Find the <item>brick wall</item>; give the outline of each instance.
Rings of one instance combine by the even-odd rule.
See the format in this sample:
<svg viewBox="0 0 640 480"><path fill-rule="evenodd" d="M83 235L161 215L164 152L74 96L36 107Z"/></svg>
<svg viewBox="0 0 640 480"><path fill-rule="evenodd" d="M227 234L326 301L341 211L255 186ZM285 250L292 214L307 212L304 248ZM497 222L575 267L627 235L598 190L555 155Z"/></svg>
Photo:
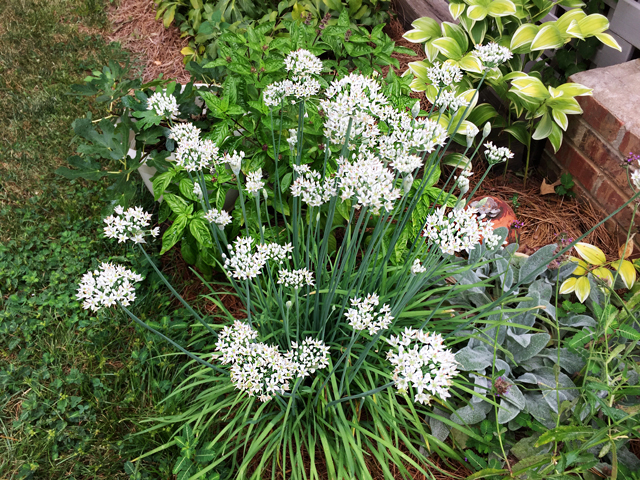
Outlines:
<svg viewBox="0 0 640 480"><path fill-rule="evenodd" d="M574 178L578 195L589 200L606 214L611 213L624 204L633 193L628 185L626 172L622 165L629 152L640 153L640 59L620 65L582 72L569 80L592 87L595 93L590 97L577 97L584 112L581 116L572 115L562 146L556 154L548 143L545 150L545 159L552 170L569 172ZM627 206L608 223L608 228L623 238L631 224L632 208ZM640 218L636 218L634 229L640 224Z"/></svg>

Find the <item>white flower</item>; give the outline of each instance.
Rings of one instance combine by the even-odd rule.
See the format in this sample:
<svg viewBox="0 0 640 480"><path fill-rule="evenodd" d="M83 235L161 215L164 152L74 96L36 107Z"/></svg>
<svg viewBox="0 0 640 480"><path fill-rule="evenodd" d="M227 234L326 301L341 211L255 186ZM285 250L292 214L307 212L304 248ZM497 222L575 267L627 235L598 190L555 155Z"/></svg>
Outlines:
<svg viewBox="0 0 640 480"><path fill-rule="evenodd" d="M630 176L632 182L637 189L640 189L640 168L632 172ZM640 167L640 159L638 162Z"/></svg>
<svg viewBox="0 0 640 480"><path fill-rule="evenodd" d="M513 158L514 154L506 147L499 147L495 146L492 142L487 142L483 145L488 149L485 151L485 155L489 164L494 165L505 161L509 159Z"/></svg>
<svg viewBox="0 0 640 480"><path fill-rule="evenodd" d="M224 210L219 210L215 208L211 208L204 216L206 220L217 225L221 230L224 230L224 227L232 222L232 218L230 214Z"/></svg>
<svg viewBox="0 0 640 480"><path fill-rule="evenodd" d="M229 247L229 256L223 253L224 267L228 275L239 280L246 280L254 278L258 276L269 259L281 264L289 258L293 248L291 244L279 245L274 243L257 245L255 253L252 245L253 239L250 237L238 237L235 241L233 245Z"/></svg>
<svg viewBox="0 0 640 480"><path fill-rule="evenodd" d="M379 303L379 297L376 293L367 295L364 299L356 298L351 299L352 308L349 308L345 315L349 321L349 325L356 331L368 330L370 335L374 335L380 331L387 329L392 322L394 317L390 313L390 308L388 304L383 305L377 313L375 310Z"/></svg>
<svg viewBox="0 0 640 480"><path fill-rule="evenodd" d="M235 175L238 175L241 169L242 161L245 155L244 151L236 152L234 149L233 154L225 153L219 163L224 163L229 164L232 171Z"/></svg>
<svg viewBox="0 0 640 480"><path fill-rule="evenodd" d="M176 119L179 114L179 108L175 97L163 91L164 92L155 92L147 101L147 109L155 112L159 116L166 117L172 119Z"/></svg>
<svg viewBox="0 0 640 480"><path fill-rule="evenodd" d="M248 174L246 180L246 190L250 193L255 194L253 195L258 195L261 189L264 188L265 183L262 179L262 169L260 168L255 171Z"/></svg>
<svg viewBox="0 0 640 480"><path fill-rule="evenodd" d="M218 155L219 151L218 147L210 140L202 140L200 137L200 129L190 124L178 124L171 128L171 138L176 140L178 144L175 154L177 164L183 167L190 172L207 168L211 168L220 160Z"/></svg>
<svg viewBox="0 0 640 480"><path fill-rule="evenodd" d="M461 96L457 96L456 93L448 90L442 90L439 94L435 102L436 106L443 110L448 109L453 112L454 112L461 108L469 105L469 102L465 98Z"/></svg>
<svg viewBox="0 0 640 480"><path fill-rule="evenodd" d="M294 128L289 129L290 136L287 140L287 141L292 149L297 144L298 136L298 130Z"/></svg>
<svg viewBox="0 0 640 480"><path fill-rule="evenodd" d="M130 240L135 243L146 243L144 236L149 235L156 237L159 233L159 227L152 229L146 229L150 224L152 216L140 207L133 207L124 211L123 207L118 206L114 209L115 214L103 219L107 226L103 229L107 238L117 238L120 243Z"/></svg>
<svg viewBox="0 0 640 480"><path fill-rule="evenodd" d="M278 278L278 283L290 288L299 289L305 286L314 286L314 274L305 268L302 269L294 270L281 270L279 280Z"/></svg>
<svg viewBox="0 0 640 480"><path fill-rule="evenodd" d="M449 392L453 377L457 375L457 364L454 354L444 346L442 337L438 334L414 330L410 328L406 328L401 338L392 336L388 343L394 348L388 352L387 358L394 367L393 379L396 383L396 388L404 394L411 387L415 391L414 401L423 404L429 404L432 396L436 395L444 400L451 396Z"/></svg>
<svg viewBox="0 0 640 480"><path fill-rule="evenodd" d="M327 178L321 181L321 173L310 169L308 165L304 165L300 166L294 165L293 168L297 175L291 186L291 192L294 197L301 197L302 201L313 207L319 206L329 201L332 197L336 195L336 181L332 178Z"/></svg>
<svg viewBox="0 0 640 480"><path fill-rule="evenodd" d="M483 63L485 67L494 68L512 58L512 52L507 47L503 47L494 42L491 42L485 45L476 45L473 55L479 58Z"/></svg>
<svg viewBox="0 0 640 480"><path fill-rule="evenodd" d="M413 275L417 275L426 272L426 268L422 265L420 259L415 259L413 264L411 268L411 274Z"/></svg>
<svg viewBox="0 0 640 480"><path fill-rule="evenodd" d="M280 105L284 99L291 97L302 99L308 98L317 94L320 89L320 83L315 78L299 78L292 80L284 80L267 86L263 92L263 97L265 105L272 107Z"/></svg>
<svg viewBox="0 0 640 480"><path fill-rule="evenodd" d="M441 87L449 86L454 83L459 83L462 79L462 72L459 66L454 63L446 62L442 64L439 62L435 62L432 67L427 68L426 76L434 86Z"/></svg>
<svg viewBox="0 0 640 480"><path fill-rule="evenodd" d="M303 49L298 50L290 53L284 60L286 70L292 74L293 78L307 79L311 75L320 75L323 67L322 61L316 56L312 54L307 50Z"/></svg>
<svg viewBox="0 0 640 480"><path fill-rule="evenodd" d="M392 166L401 173L411 173L422 166L423 163L421 158L417 155L413 155L401 154L393 161Z"/></svg>
<svg viewBox="0 0 640 480"><path fill-rule="evenodd" d="M283 394L291 389L290 382L295 378L304 378L328 366L329 348L320 340L316 340L308 337L299 345L293 341L291 350L283 354L275 347L257 341L257 332L243 322L235 321L233 325L224 327L218 337L216 344L216 351L221 353L220 360L222 364L230 364L231 381L240 391L246 391L249 396L257 396L260 401L265 402L271 400L277 394Z"/></svg>
<svg viewBox="0 0 640 480"><path fill-rule="evenodd" d="M362 153L358 156L354 156L354 162L352 163L341 157L337 161L339 169L336 176L339 195L343 201L353 197L357 203L356 208L365 207L370 207L375 215L383 208L388 212L393 209L394 203L401 195L400 189L394 187L394 175L385 167L382 162L369 153Z"/></svg>
<svg viewBox="0 0 640 480"><path fill-rule="evenodd" d="M460 175L455 177L457 181L457 185L460 190L461 195L465 195L468 192L470 184L469 177L474 175L469 166L461 171Z"/></svg>
<svg viewBox="0 0 640 480"><path fill-rule="evenodd" d="M202 199L203 199L203 194L202 189L199 183L195 181L194 186L193 193L197 198Z"/></svg>
<svg viewBox="0 0 640 480"><path fill-rule="evenodd" d="M427 217L426 224L423 235L439 246L445 254L453 254L464 250L468 252L483 240L488 249L498 247L499 237L493 234L493 225L491 221L478 220L476 208L455 209L447 214L445 207L441 207L434 213Z"/></svg>
<svg viewBox="0 0 640 480"><path fill-rule="evenodd" d="M95 312L104 307L110 307L119 302L124 306L130 305L136 299L134 283L142 281L143 277L122 266L109 263L102 263L99 269L86 273L83 277L78 290L77 299L84 300L83 305L83 309L90 309Z"/></svg>

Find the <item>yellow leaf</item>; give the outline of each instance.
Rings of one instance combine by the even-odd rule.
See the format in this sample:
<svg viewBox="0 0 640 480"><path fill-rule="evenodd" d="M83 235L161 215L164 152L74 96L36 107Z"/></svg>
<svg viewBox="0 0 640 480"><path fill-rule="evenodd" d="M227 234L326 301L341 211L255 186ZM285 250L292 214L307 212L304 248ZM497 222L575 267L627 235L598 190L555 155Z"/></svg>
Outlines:
<svg viewBox="0 0 640 480"><path fill-rule="evenodd" d="M612 272L608 269L604 267L600 267L593 270L592 274L608 284L611 287L613 284L613 276Z"/></svg>
<svg viewBox="0 0 640 480"><path fill-rule="evenodd" d="M578 279L575 277L571 277L564 281L560 287L560 294L567 294L572 292L575 290L575 286Z"/></svg>
<svg viewBox="0 0 640 480"><path fill-rule="evenodd" d="M582 277L578 278L575 284L575 292L578 299L582 304L588 298L590 291L591 286L589 280L587 276Z"/></svg>
<svg viewBox="0 0 640 480"><path fill-rule="evenodd" d="M625 259L629 258L632 255L634 248L633 240L636 234L637 233L633 233L626 244L626 248L623 244L619 249L618 254L620 258Z"/></svg>
<svg viewBox="0 0 640 480"><path fill-rule="evenodd" d="M574 270L573 275L579 276L584 275L589 267L589 265L584 261L576 257L570 256L570 260L576 263L578 263L578 267Z"/></svg>
<svg viewBox="0 0 640 480"><path fill-rule="evenodd" d="M600 33L595 35L597 39L601 41L604 44L621 52L622 51L621 47L615 39L614 37L609 34L605 33Z"/></svg>
<svg viewBox="0 0 640 480"><path fill-rule="evenodd" d="M421 79L424 81L428 77L426 76L429 65L422 61L417 61L415 62L410 62L408 65L409 68L416 77Z"/></svg>
<svg viewBox="0 0 640 480"><path fill-rule="evenodd" d="M577 253L587 262L592 265L603 265L606 261L606 257L603 251L597 247L583 242L578 242L575 246Z"/></svg>
<svg viewBox="0 0 640 480"><path fill-rule="evenodd" d="M452 16L454 20L457 20L464 11L467 5L463 4L450 3L449 5L449 9Z"/></svg>
<svg viewBox="0 0 640 480"><path fill-rule="evenodd" d="M635 283L636 279L636 271L634 265L630 261L626 260L619 260L612 262L611 267L618 271L627 289L631 289Z"/></svg>
<svg viewBox="0 0 640 480"><path fill-rule="evenodd" d="M194 55L195 53L195 52L192 48L187 46L182 49L180 53L185 56L188 55Z"/></svg>

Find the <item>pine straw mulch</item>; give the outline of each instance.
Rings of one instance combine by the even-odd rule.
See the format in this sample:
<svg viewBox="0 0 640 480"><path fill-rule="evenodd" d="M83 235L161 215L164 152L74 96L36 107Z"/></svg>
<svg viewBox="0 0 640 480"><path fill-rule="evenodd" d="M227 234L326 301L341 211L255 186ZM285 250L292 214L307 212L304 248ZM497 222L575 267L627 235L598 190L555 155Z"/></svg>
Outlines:
<svg viewBox="0 0 640 480"><path fill-rule="evenodd" d="M118 0L116 4L112 4L108 10L108 17L112 25L112 29L107 36L108 41L120 42L123 48L133 53L137 61L144 65L142 76L144 82L152 81L162 73L164 78L176 80L181 83L188 83L190 79L190 73L184 68L182 48L188 45L188 38L181 38L181 33L175 25L165 28L161 20L156 20L156 6L153 0Z"/></svg>
<svg viewBox="0 0 640 480"><path fill-rule="evenodd" d="M474 196L475 200L484 196L492 196L503 200L511 206L515 195L520 206L515 209L516 217L525 224L518 230L520 251L529 254L546 245L559 241L559 235L574 239L579 237L599 223L603 218L602 213L587 201L563 197L553 194L540 196L540 186L543 179L537 175L531 176L526 187L521 178L509 173L505 181L501 171L498 175L486 178ZM600 225L582 241L597 246L603 250L609 259L617 258L618 243L604 225ZM471 180L472 185L480 180L481 174L477 173Z"/></svg>

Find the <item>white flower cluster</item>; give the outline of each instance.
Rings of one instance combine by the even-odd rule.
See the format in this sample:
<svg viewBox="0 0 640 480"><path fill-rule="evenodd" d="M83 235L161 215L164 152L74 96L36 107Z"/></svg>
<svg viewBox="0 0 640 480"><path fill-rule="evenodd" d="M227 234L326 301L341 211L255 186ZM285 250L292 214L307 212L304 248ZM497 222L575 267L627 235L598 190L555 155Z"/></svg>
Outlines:
<svg viewBox="0 0 640 480"><path fill-rule="evenodd" d="M490 165L494 165L505 161L509 159L513 158L514 154L506 147L499 147L495 146L492 142L487 142L483 145L486 147L485 154L487 160Z"/></svg>
<svg viewBox="0 0 640 480"><path fill-rule="evenodd" d="M448 90L442 90L439 94L435 101L436 106L440 109L443 110L449 109L452 113L463 107L469 106L469 102L462 96L458 96L455 92Z"/></svg>
<svg viewBox="0 0 640 480"><path fill-rule="evenodd" d="M384 164L370 153L361 153L356 157L354 153L354 161L350 162L342 157L337 160L338 170L336 177L339 194L343 201L353 197L357 203L356 208L365 207L371 208L373 213L377 215L382 207L388 212L392 210L395 202L401 195L401 190L394 187L394 177L390 170L386 168Z"/></svg>
<svg viewBox="0 0 640 480"><path fill-rule="evenodd" d="M209 139L203 140L200 137L201 130L197 127L189 123L185 124L178 124L171 128L171 138L175 140L178 144L175 154L177 164L183 167L190 172L207 168L212 168L219 160L218 154L220 149Z"/></svg>
<svg viewBox="0 0 640 480"><path fill-rule="evenodd" d="M202 200L203 198L203 192L201 187L199 183L196 181L194 184L193 193L198 199Z"/></svg>
<svg viewBox="0 0 640 480"><path fill-rule="evenodd" d="M460 175L455 177L457 181L457 185L460 191L461 195L465 195L468 191L470 186L470 182L469 178L473 175L470 165L461 171Z"/></svg>
<svg viewBox="0 0 640 480"><path fill-rule="evenodd" d="M413 264L411 268L411 274L413 275L417 275L426 272L426 268L421 263L420 259L415 259Z"/></svg>
<svg viewBox="0 0 640 480"><path fill-rule="evenodd" d="M490 249L499 245L499 236L493 234L493 222L478 219L476 208L456 209L446 214L446 207L441 207L427 217L426 224L423 235L440 247L445 254L454 254L464 250L468 252L474 248L481 240Z"/></svg>
<svg viewBox="0 0 640 480"><path fill-rule="evenodd" d="M299 129L293 128L288 130L290 135L287 141L292 149L294 148L297 143L298 137L298 130Z"/></svg>
<svg viewBox="0 0 640 480"><path fill-rule="evenodd" d="M78 288L77 299L84 300L83 305L83 309L90 309L95 312L104 307L110 307L119 302L124 306L130 305L136 299L134 283L142 281L143 277L122 266L103 262L99 269L87 273L83 276Z"/></svg>
<svg viewBox="0 0 640 480"><path fill-rule="evenodd" d="M174 96L163 91L164 92L155 92L147 101L147 110L152 110L159 116L166 117L172 119L176 119L179 114L179 108L175 97Z"/></svg>
<svg viewBox="0 0 640 480"><path fill-rule="evenodd" d="M250 193L257 196L264 187L265 183L262 179L262 169L260 168L255 171L248 174L246 178L246 190Z"/></svg>
<svg viewBox="0 0 640 480"><path fill-rule="evenodd" d="M144 238L147 234L155 238L160 234L160 228L146 229L150 224L152 216L144 211L141 207L136 207L130 208L125 211L121 205L114 208L115 214L103 219L107 225L104 229L105 236L108 238L117 238L120 243L130 240L135 243L141 244L146 242Z"/></svg>
<svg viewBox="0 0 640 480"><path fill-rule="evenodd" d="M307 50L303 49L298 50L290 53L284 60L286 70L291 73L294 79L306 79L311 75L320 75L322 71L323 67L322 61L316 56L312 54Z"/></svg>
<svg viewBox="0 0 640 480"><path fill-rule="evenodd" d="M423 163L421 158L419 156L410 154L399 154L395 159L392 164L393 168L395 168L398 172L407 174L413 172L422 166Z"/></svg>
<svg viewBox="0 0 640 480"><path fill-rule="evenodd" d="M638 170L633 171L630 176L631 180L637 189L640 189L640 169L636 169Z"/></svg>
<svg viewBox="0 0 640 480"><path fill-rule="evenodd" d="M206 212L204 216L207 221L211 223L215 224L221 229L219 230L224 230L224 227L232 222L232 218L230 214L224 210L219 210L215 208L211 208L210 210Z"/></svg>
<svg viewBox="0 0 640 480"><path fill-rule="evenodd" d="M229 256L223 253L224 267L228 274L234 278L240 280L246 280L254 278L259 275L262 269L266 264L268 260L273 260L281 264L290 257L293 248L290 243L283 246L274 243L266 244L258 244L254 252L252 244L254 240L250 237L238 237L235 241L233 245L229 247Z"/></svg>
<svg viewBox="0 0 640 480"><path fill-rule="evenodd" d="M311 76L318 75L322 72L322 64L321 60L306 50L301 49L289 54L285 59L285 68L292 73L292 78L277 82L266 87L263 93L264 103L270 107L275 107L281 104L283 100L290 97L301 98L308 98L318 93L320 89L320 82Z"/></svg>
<svg viewBox="0 0 640 480"><path fill-rule="evenodd" d="M352 298L351 301L352 308L349 308L345 315L349 321L349 325L356 331L368 330L370 335L374 335L380 331L387 329L392 322L394 317L390 313L390 308L388 304L384 304L376 313L375 309L379 304L379 297L376 293L367 295L365 298Z"/></svg>
<svg viewBox="0 0 640 480"><path fill-rule="evenodd" d="M266 402L274 398L277 393L282 394L290 390L290 381L294 378L304 378L328 366L329 348L321 341L308 337L299 345L294 342L291 349L284 354L280 353L277 346L270 346L260 342L256 342L257 332L243 322L235 321L233 325L224 327L218 338L216 345L216 351L221 352L221 364L231 364L230 374L232 383L240 390L247 392L249 396L258 396L260 401Z"/></svg>
<svg viewBox="0 0 640 480"><path fill-rule="evenodd" d="M328 178L323 181L319 172L310 169L309 165L302 165L300 166L294 165L293 168L298 175L291 185L291 192L294 197L302 197L302 201L313 207L320 206L330 200L337 193L335 182L332 178Z"/></svg>
<svg viewBox="0 0 640 480"><path fill-rule="evenodd" d="M306 286L313 286L315 282L313 273L304 267L303 269L293 270L281 270L279 279L278 280L278 284L282 284L287 287L296 289L296 290Z"/></svg>
<svg viewBox="0 0 640 480"><path fill-rule="evenodd" d="M485 45L476 45L473 55L481 60L485 67L490 68L494 68L512 58L512 52L506 47L501 46L494 42L490 42Z"/></svg>
<svg viewBox="0 0 640 480"><path fill-rule="evenodd" d="M404 394L411 386L415 392L414 401L423 404L429 404L433 395L438 395L443 401L450 397L449 389L452 383L452 378L457 375L457 364L454 354L444 346L442 337L438 334L406 328L401 336L393 336L387 341L397 352L390 350L387 355L388 360L394 366L393 379L396 383L396 388Z"/></svg>
<svg viewBox="0 0 640 480"><path fill-rule="evenodd" d="M432 67L427 68L427 72L426 75L433 85L437 87L444 87L461 81L463 76L461 69L457 64L448 61L441 64L440 62L435 62Z"/></svg>
<svg viewBox="0 0 640 480"><path fill-rule="evenodd" d="M242 160L246 154L242 151L238 152L234 150L232 154L226 153L221 157L220 163L228 164L234 174L238 175L241 169Z"/></svg>

